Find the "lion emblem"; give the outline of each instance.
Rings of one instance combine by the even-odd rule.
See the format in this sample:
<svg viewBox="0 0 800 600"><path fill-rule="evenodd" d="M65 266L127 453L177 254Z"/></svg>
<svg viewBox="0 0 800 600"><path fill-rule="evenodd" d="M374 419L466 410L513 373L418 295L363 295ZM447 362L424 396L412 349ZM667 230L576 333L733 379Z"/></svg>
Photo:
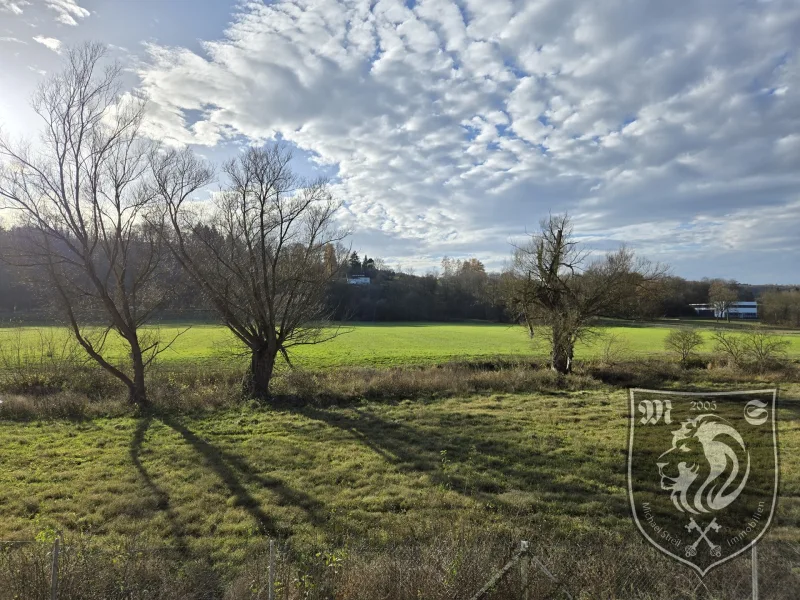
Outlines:
<svg viewBox="0 0 800 600"><path fill-rule="evenodd" d="M750 472L750 457L740 434L723 419L714 414L704 414L685 420L679 429L672 431L672 447L659 456L656 463L661 477L661 488L670 492L673 503L679 511L698 514L721 510L733 502L743 490ZM741 464L745 464L743 472Z"/></svg>

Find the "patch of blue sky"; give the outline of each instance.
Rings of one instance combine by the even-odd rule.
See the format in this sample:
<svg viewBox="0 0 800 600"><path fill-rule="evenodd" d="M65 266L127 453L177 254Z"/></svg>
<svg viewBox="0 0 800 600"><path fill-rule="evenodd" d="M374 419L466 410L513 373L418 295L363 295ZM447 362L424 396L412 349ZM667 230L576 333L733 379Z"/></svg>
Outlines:
<svg viewBox="0 0 800 600"><path fill-rule="evenodd" d="M113 19L104 22L102 10L95 13L98 18L97 23L86 23L97 28L95 35L99 35L105 42L127 47L130 51L137 47L143 38L153 42L182 47L203 54L205 50L202 40L221 39L237 11L241 9L239 0L216 0L212 2L192 2L190 10L187 2L114 2Z"/></svg>
<svg viewBox="0 0 800 600"><path fill-rule="evenodd" d="M182 117L187 127L189 127L193 125L199 121L204 120L208 110L202 109L182 109L181 112Z"/></svg>
<svg viewBox="0 0 800 600"><path fill-rule="evenodd" d="M477 127L469 124L462 124L461 127L465 132L467 141L472 141L477 138L481 130Z"/></svg>
<svg viewBox="0 0 800 600"><path fill-rule="evenodd" d="M528 76L528 73L519 66L514 60L507 59L504 60L504 64L508 69L517 79L521 79Z"/></svg>
<svg viewBox="0 0 800 600"><path fill-rule="evenodd" d="M292 168L296 174L305 179L313 180L323 178L333 183L339 183L339 164L323 163L317 154L311 151L301 148L295 144L285 140L278 139L266 144L280 143L292 151ZM227 161L237 156L251 145L251 140L245 136L239 135L212 146L205 146L195 145L191 146L192 150L205 159L218 167ZM216 190L224 182L221 176L218 182L212 185L211 189Z"/></svg>

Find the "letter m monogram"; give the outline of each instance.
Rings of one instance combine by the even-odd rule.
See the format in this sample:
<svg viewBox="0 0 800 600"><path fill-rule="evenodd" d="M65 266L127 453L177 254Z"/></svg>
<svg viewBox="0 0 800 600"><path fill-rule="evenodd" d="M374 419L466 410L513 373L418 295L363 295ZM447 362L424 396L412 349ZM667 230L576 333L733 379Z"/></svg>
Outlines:
<svg viewBox="0 0 800 600"><path fill-rule="evenodd" d="M638 408L639 412L643 415L640 422L642 424L658 424L663 417L665 424L671 424L671 400L644 400L639 403Z"/></svg>

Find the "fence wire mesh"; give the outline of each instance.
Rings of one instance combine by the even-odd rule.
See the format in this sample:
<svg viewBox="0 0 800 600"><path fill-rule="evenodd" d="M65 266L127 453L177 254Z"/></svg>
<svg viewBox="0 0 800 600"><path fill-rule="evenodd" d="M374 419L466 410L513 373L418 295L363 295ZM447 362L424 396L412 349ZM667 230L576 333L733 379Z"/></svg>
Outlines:
<svg viewBox="0 0 800 600"><path fill-rule="evenodd" d="M753 597L751 554L747 552L715 569L702 579L688 567L674 562L638 538L591 538L581 539L531 539L528 552L521 553L519 541L495 539L464 544L456 539L423 544L353 545L333 550L300 551L288 544L276 544L273 577L273 600L421 600L468 600L495 578L495 582L481 597L487 600L518 599L525 600L564 599L709 600L745 600ZM87 537L62 542L59 555L57 599L68 600L123 600L183 598L198 600L270 600L269 543L259 543L243 554L244 558L220 569L226 550L201 556L180 549L133 543L112 547ZM49 542L0 542L0 600L34 600L51 598L53 544ZM768 536L759 546L758 575L759 599L796 600L800 595L800 545Z"/></svg>

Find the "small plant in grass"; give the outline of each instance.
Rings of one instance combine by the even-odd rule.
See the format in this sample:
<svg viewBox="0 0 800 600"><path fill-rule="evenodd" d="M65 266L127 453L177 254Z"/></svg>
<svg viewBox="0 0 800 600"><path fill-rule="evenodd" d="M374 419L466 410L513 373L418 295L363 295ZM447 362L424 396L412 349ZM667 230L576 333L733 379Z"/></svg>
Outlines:
<svg viewBox="0 0 800 600"><path fill-rule="evenodd" d="M628 353L629 349L628 344L624 337L612 332L601 334L600 343L600 347L601 359L605 365L613 365L623 360Z"/></svg>
<svg viewBox="0 0 800 600"><path fill-rule="evenodd" d="M347 553L345 549L339 549L318 553L318 557L322 557L326 568L335 574L339 573L347 557Z"/></svg>
<svg viewBox="0 0 800 600"><path fill-rule="evenodd" d="M665 339L664 344L667 351L677 356L680 362L683 366L687 366L691 358L696 355L696 349L700 347L704 342L703 338L698 332L693 329L672 329Z"/></svg>
<svg viewBox="0 0 800 600"><path fill-rule="evenodd" d="M463 491L464 495L472 493L474 485L474 476L476 469L476 465L478 452L475 444L471 444L466 463L467 472L464 478L464 486Z"/></svg>
<svg viewBox="0 0 800 600"><path fill-rule="evenodd" d="M451 480L452 462L448 456L447 450L440 450L441 471L447 482L442 484L442 488L449 490L452 488Z"/></svg>

